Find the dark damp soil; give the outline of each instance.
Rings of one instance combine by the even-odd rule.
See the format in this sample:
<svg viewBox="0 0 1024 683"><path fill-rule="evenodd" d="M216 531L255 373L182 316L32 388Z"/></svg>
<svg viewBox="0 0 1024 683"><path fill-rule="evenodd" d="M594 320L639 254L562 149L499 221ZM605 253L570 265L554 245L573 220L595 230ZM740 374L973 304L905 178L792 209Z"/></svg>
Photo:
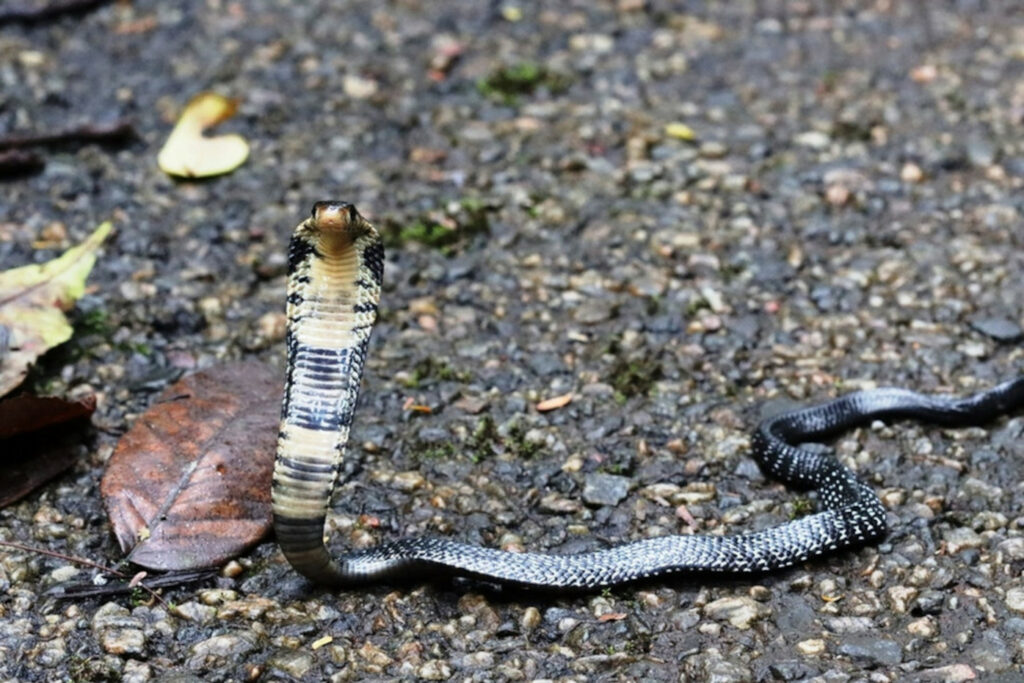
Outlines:
<svg viewBox="0 0 1024 683"><path fill-rule="evenodd" d="M256 358L281 368L286 241L315 200L351 200L387 235L386 289L353 436L351 476L337 494L330 530L334 548L430 533L506 548L572 553L657 534L743 532L805 515L814 501L764 478L748 455L749 429L767 412L865 387L895 385L931 392L969 392L1021 373L1021 288L1024 283L1024 12L1011 3L684 3L644 0L597 2L137 2L0 31L0 133L13 134L130 118L139 137L121 146L61 145L43 150L45 170L0 183L0 264L5 268L51 258L108 218L116 225L75 314L76 337L44 359L29 380L41 390L98 394L95 428L77 468L0 514L0 537L113 564L119 560L97 487L115 442L163 387L185 372L233 358ZM707 680L936 681L1019 674L1024 658L1024 415L982 429L946 430L904 423L859 429L835 441L836 452L880 491L893 529L887 541L773 575L726 582L684 578L581 595L504 593L464 582L421 583L329 593L298 579L269 539L215 579L165 591L187 621L137 595L58 601L42 593L54 583L93 576L58 559L0 551L0 677L15 680ZM240 98L239 115L221 127L251 141L251 160L230 175L202 182L174 182L157 169L156 156L182 103L205 89ZM571 404L542 414L535 403L572 392Z"/></svg>

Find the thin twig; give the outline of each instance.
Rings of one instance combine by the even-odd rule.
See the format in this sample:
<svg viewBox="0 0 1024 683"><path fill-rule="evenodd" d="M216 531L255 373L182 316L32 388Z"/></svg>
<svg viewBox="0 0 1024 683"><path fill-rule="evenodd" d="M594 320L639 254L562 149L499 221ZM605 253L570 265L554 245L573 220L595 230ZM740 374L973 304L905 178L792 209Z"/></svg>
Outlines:
<svg viewBox="0 0 1024 683"><path fill-rule="evenodd" d="M6 151L0 151L0 178L5 178L22 176L41 171L44 167L45 163L42 158L33 153L22 150L8 150Z"/></svg>
<svg viewBox="0 0 1024 683"><path fill-rule="evenodd" d="M126 120L118 120L109 124L87 124L73 128L49 133L14 135L0 138L0 150L11 149L21 149L40 146L59 145L75 143L122 144L136 137L136 133L132 124Z"/></svg>
<svg viewBox="0 0 1024 683"><path fill-rule="evenodd" d="M31 24L41 23L68 14L81 14L94 9L110 1L108 0L56 0L48 4L40 6L18 6L0 11L0 25L12 23Z"/></svg>
<svg viewBox="0 0 1024 683"><path fill-rule="evenodd" d="M0 546L9 547L27 552L40 554L91 567L116 576L129 579L132 578L117 570L100 564L87 559L71 556L54 551L25 545L16 542L0 540Z"/></svg>
<svg viewBox="0 0 1024 683"><path fill-rule="evenodd" d="M121 582L98 586L84 583L56 586L46 591L46 595L60 599L81 598L86 598L125 593L129 592L134 588L127 583ZM185 572L175 572L147 578L136 585L152 588L163 588L202 581L214 577L218 574L216 569Z"/></svg>
<svg viewBox="0 0 1024 683"><path fill-rule="evenodd" d="M26 552L39 554L94 568L102 572L130 581L132 577L115 569L100 564L87 559L68 555L54 551L25 545L15 542L0 540L0 546L8 547ZM172 608L153 590L147 585L141 583L137 586L144 590L170 612Z"/></svg>

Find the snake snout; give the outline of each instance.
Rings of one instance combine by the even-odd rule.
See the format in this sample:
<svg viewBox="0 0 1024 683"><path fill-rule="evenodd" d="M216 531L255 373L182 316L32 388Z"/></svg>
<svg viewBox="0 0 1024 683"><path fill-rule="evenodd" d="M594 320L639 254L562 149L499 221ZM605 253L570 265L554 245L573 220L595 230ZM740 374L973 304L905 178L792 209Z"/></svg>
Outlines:
<svg viewBox="0 0 1024 683"><path fill-rule="evenodd" d="M323 201L313 204L311 220L316 229L329 232L341 232L353 230L361 226L363 221L361 216L353 204L341 201Z"/></svg>

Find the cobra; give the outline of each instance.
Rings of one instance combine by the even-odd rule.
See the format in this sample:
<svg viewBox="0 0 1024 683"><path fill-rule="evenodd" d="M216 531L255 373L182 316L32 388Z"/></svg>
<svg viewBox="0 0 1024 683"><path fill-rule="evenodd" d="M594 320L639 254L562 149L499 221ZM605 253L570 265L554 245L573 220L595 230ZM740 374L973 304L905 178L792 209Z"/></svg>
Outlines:
<svg viewBox="0 0 1024 683"><path fill-rule="evenodd" d="M966 398L935 397L895 388L855 392L824 404L783 414L760 423L752 437L752 452L764 472L792 486L817 491L820 511L765 530L729 536L684 535L649 538L594 552L571 555L508 552L437 538L404 539L332 558L324 543L325 521L352 423L371 331L377 317L384 257L380 235L350 203L317 202L310 217L296 228L290 243L287 306L287 376L272 491L274 527L282 551L295 570L316 582L342 586L378 581L456 575L527 587L587 589L688 572L738 574L778 570L844 548L877 541L887 533L886 512L876 493L830 453L800 445L825 439L877 419L916 419L948 427L982 424L1024 406L1024 376Z"/></svg>

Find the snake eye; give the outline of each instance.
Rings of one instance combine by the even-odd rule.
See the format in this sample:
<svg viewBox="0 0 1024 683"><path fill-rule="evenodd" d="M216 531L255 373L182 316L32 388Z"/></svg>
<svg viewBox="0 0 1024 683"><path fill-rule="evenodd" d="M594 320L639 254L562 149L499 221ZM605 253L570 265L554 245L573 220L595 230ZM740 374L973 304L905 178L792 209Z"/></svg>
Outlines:
<svg viewBox="0 0 1024 683"><path fill-rule="evenodd" d="M353 222L357 219L358 215L356 208L352 204L348 204L346 208L347 208L348 215L349 221Z"/></svg>

